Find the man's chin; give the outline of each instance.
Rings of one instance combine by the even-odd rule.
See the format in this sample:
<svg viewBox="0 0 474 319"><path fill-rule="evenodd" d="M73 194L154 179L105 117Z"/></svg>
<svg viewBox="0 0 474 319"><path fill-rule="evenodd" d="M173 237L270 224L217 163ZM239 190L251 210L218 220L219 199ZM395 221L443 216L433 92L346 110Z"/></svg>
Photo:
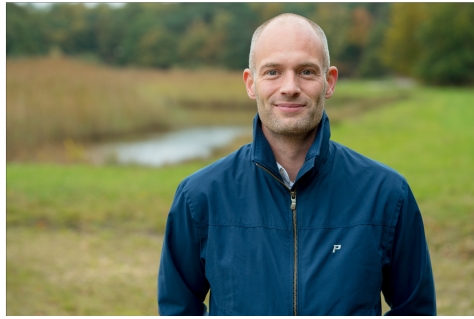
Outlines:
<svg viewBox="0 0 474 319"><path fill-rule="evenodd" d="M297 137L303 136L309 133L314 130L317 126L317 123L316 125L308 123L291 123L291 125L285 125L281 124L269 129L275 134L280 136Z"/></svg>

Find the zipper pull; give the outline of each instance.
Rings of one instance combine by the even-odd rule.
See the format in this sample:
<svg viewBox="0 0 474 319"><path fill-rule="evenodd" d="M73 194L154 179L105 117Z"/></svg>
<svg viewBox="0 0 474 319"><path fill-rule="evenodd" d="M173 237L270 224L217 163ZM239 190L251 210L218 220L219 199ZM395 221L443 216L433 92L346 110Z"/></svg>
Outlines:
<svg viewBox="0 0 474 319"><path fill-rule="evenodd" d="M291 200L292 202L290 207L292 211L293 209L293 212L296 208L296 194L295 192L291 192Z"/></svg>

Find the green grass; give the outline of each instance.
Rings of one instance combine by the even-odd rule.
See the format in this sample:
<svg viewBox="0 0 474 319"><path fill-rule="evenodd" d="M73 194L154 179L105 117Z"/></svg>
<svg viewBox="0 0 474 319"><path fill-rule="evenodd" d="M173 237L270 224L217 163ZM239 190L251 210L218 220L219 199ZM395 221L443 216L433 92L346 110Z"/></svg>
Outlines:
<svg viewBox="0 0 474 319"><path fill-rule="evenodd" d="M27 164L7 164L7 226L36 226L56 229L67 228L87 231L106 228L130 231L145 231L157 233L163 233L168 210L178 183L188 175L200 168L203 163L190 163L190 164L158 169L131 166L127 167L113 166L102 167L85 165L49 165Z"/></svg>
<svg viewBox="0 0 474 319"><path fill-rule="evenodd" d="M474 171L474 107L474 95L471 89L422 89L409 101L397 103L393 107L376 110L354 120L344 122L333 130L332 138L370 157L380 161L396 169L407 178L420 204L425 207L429 217L444 222L454 218L467 220L474 212L474 185L473 181Z"/></svg>
<svg viewBox="0 0 474 319"><path fill-rule="evenodd" d="M7 315L73 315L156 314L156 274L159 261L162 234L168 210L178 183L186 176L213 161L207 160L160 168L76 165L31 164L7 163ZM474 315L474 289L472 285L474 278L474 186L472 179L474 171L474 91L467 89L418 88L410 91L403 100L397 100L392 104L372 108L370 112L353 114L348 110L345 119L332 126L332 139L392 167L407 178L420 206L424 221L433 264L438 300L438 313L442 315ZM346 88L350 94L372 94L370 83L344 83L338 88L339 92Z"/></svg>

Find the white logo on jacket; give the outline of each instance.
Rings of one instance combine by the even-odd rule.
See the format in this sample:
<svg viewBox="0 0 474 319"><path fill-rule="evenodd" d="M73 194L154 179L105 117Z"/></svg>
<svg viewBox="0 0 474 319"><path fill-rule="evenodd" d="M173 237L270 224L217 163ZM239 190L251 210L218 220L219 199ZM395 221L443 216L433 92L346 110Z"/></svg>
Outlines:
<svg viewBox="0 0 474 319"><path fill-rule="evenodd" d="M336 250L340 250L341 249L341 245L334 245L332 253L335 253Z"/></svg>

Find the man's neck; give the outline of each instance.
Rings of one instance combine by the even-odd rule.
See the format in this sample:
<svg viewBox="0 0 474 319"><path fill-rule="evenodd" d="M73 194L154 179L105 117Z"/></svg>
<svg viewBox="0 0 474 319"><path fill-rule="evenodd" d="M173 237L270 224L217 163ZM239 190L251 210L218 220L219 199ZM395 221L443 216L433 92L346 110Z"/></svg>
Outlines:
<svg viewBox="0 0 474 319"><path fill-rule="evenodd" d="M284 167L288 174L291 181L295 181L295 180L300 169L304 164L307 152L313 143L316 136L317 127L311 131L301 136L291 136L279 135L272 132L263 125L262 126L263 132L270 145L276 160L280 165Z"/></svg>

